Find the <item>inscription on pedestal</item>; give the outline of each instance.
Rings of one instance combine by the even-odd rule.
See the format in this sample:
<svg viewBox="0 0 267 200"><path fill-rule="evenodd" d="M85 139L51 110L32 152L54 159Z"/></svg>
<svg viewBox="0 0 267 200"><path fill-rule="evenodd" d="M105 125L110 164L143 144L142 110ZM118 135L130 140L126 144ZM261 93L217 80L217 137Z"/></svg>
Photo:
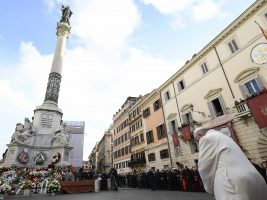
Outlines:
<svg viewBox="0 0 267 200"><path fill-rule="evenodd" d="M49 114L43 114L41 121L41 126L47 128L52 128L53 120L53 116Z"/></svg>

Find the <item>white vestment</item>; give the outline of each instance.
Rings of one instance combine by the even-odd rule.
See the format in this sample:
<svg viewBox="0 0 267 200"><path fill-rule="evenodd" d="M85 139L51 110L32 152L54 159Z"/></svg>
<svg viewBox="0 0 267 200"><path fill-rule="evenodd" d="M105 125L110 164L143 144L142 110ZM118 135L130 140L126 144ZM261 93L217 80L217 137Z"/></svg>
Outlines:
<svg viewBox="0 0 267 200"><path fill-rule="evenodd" d="M215 196L216 200L267 200L267 187L263 178L247 158L236 143L229 137L220 132L213 130L211 130L199 140L199 160L198 164L199 168L199 172L203 182L206 191Z"/></svg>

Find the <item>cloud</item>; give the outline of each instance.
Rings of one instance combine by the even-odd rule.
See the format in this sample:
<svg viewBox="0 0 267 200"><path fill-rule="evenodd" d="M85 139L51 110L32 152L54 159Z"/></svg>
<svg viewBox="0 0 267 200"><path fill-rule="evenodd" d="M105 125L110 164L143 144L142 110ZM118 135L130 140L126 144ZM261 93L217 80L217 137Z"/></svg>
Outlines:
<svg viewBox="0 0 267 200"><path fill-rule="evenodd" d="M0 95L1 101L9 104L13 107L17 107L18 108L23 107L28 105L27 100L27 99L22 91L18 91L10 86L10 81L6 80L0 80Z"/></svg>
<svg viewBox="0 0 267 200"><path fill-rule="evenodd" d="M86 1L82 0L78 0L73 2L73 8L76 12L74 13L72 21L75 26L73 26L73 34L84 40L90 40L95 44L107 48L120 48L134 31L138 25L140 21L140 15L136 6L132 0L116 0L110 1L104 0Z"/></svg>
<svg viewBox="0 0 267 200"><path fill-rule="evenodd" d="M217 18L222 19L228 14L221 12L221 7L225 2L227 0L222 0L218 1L210 0L168 0L163 1L159 0L141 0L145 5L149 5L153 6L156 10L162 14L170 17L169 24L171 28L176 29L180 29L185 27L189 23L193 22L198 23L202 23L214 18L219 17Z"/></svg>
<svg viewBox="0 0 267 200"><path fill-rule="evenodd" d="M219 5L218 5L211 0L203 0L200 2L192 8L192 14L193 19L197 22L202 22L210 19L217 16L221 15L221 11L220 10Z"/></svg>
<svg viewBox="0 0 267 200"><path fill-rule="evenodd" d="M161 13L164 14L174 14L180 11L182 11L184 10L192 4L195 0L163 0L165 1L159 0L141 0L144 4L149 5L151 5Z"/></svg>

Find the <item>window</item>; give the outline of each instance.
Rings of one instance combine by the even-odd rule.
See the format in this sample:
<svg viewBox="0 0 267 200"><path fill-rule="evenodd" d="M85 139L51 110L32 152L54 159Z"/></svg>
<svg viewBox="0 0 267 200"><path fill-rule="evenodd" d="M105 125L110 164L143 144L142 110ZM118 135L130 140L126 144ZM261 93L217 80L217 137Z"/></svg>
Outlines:
<svg viewBox="0 0 267 200"><path fill-rule="evenodd" d="M135 140L135 144L139 144L139 136L137 136L133 139Z"/></svg>
<svg viewBox="0 0 267 200"><path fill-rule="evenodd" d="M204 74L208 72L208 68L206 62L205 62L201 64L201 66L203 74Z"/></svg>
<svg viewBox="0 0 267 200"><path fill-rule="evenodd" d="M181 156L182 156L182 148L179 146L175 148L175 155L176 157Z"/></svg>
<svg viewBox="0 0 267 200"><path fill-rule="evenodd" d="M234 39L232 40L228 43L228 47L229 47L232 53L234 53L239 49L235 40Z"/></svg>
<svg viewBox="0 0 267 200"><path fill-rule="evenodd" d="M128 140L128 136L126 132L124 135L124 140L127 141Z"/></svg>
<svg viewBox="0 0 267 200"><path fill-rule="evenodd" d="M169 122L169 125L170 133L174 133L177 132L176 129L177 131L176 126L176 122L177 121L173 120Z"/></svg>
<svg viewBox="0 0 267 200"><path fill-rule="evenodd" d="M183 123L188 125L189 124L193 121L191 112L187 112L189 113L186 113L182 115L182 119Z"/></svg>
<svg viewBox="0 0 267 200"><path fill-rule="evenodd" d="M131 145L135 145L135 139L133 138L131 138Z"/></svg>
<svg viewBox="0 0 267 200"><path fill-rule="evenodd" d="M222 97L223 96L219 96L218 98L211 100L213 101L208 102L208 105L211 115L212 118L218 117L228 113L228 111L224 103L224 101Z"/></svg>
<svg viewBox="0 0 267 200"><path fill-rule="evenodd" d="M168 168L169 170L169 165L164 165L163 168L167 170Z"/></svg>
<svg viewBox="0 0 267 200"><path fill-rule="evenodd" d="M213 107L215 111L215 114L217 117L223 115L223 112L222 107L220 103L218 98L217 98L213 100L212 103Z"/></svg>
<svg viewBox="0 0 267 200"><path fill-rule="evenodd" d="M144 134L142 133L141 132L140 137L141 142L145 141L144 140Z"/></svg>
<svg viewBox="0 0 267 200"><path fill-rule="evenodd" d="M160 106L160 100L159 99L153 103L154 112L155 111L156 111L160 108L161 104Z"/></svg>
<svg viewBox="0 0 267 200"><path fill-rule="evenodd" d="M147 144L153 143L154 142L153 135L153 131L151 130L147 132L146 135L147 140Z"/></svg>
<svg viewBox="0 0 267 200"><path fill-rule="evenodd" d="M184 90L185 86L185 84L184 80L182 80L178 82L178 90L179 92L183 90Z"/></svg>
<svg viewBox="0 0 267 200"><path fill-rule="evenodd" d="M168 91L164 93L164 97L165 101L168 101L169 100L171 96L170 97L170 92Z"/></svg>
<svg viewBox="0 0 267 200"><path fill-rule="evenodd" d="M165 150L161 150L160 153L160 158L163 159L170 157L169 156L169 154L168 149L163 149Z"/></svg>
<svg viewBox="0 0 267 200"><path fill-rule="evenodd" d="M157 135L159 140L166 137L166 129L164 124L161 125L156 128L157 130Z"/></svg>
<svg viewBox="0 0 267 200"><path fill-rule="evenodd" d="M250 94L253 94L251 95L259 93L261 90L257 83L255 79L253 79L253 80L246 83L245 85Z"/></svg>
<svg viewBox="0 0 267 200"><path fill-rule="evenodd" d="M128 146L125 146L125 154L128 154Z"/></svg>
<svg viewBox="0 0 267 200"><path fill-rule="evenodd" d="M122 134L121 139L122 144L124 141L124 136Z"/></svg>
<svg viewBox="0 0 267 200"><path fill-rule="evenodd" d="M143 117L145 118L149 116L150 114L150 108L149 107L143 111Z"/></svg>
<svg viewBox="0 0 267 200"><path fill-rule="evenodd" d="M124 156L124 152L125 154L124 150L126 149L122 148L121 151L122 156Z"/></svg>
<svg viewBox="0 0 267 200"><path fill-rule="evenodd" d="M155 155L155 153L152 153L148 154L148 160L149 162L154 161L156 160Z"/></svg>
<svg viewBox="0 0 267 200"><path fill-rule="evenodd" d="M134 110L133 113L133 119L136 115L136 110Z"/></svg>

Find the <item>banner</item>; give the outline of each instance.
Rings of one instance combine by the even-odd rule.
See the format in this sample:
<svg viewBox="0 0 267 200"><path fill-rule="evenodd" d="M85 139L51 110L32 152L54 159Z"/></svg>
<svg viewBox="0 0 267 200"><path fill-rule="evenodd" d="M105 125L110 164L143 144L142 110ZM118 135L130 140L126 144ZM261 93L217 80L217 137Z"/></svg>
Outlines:
<svg viewBox="0 0 267 200"><path fill-rule="evenodd" d="M179 138L177 133L173 133L172 136L174 146L176 147L180 145Z"/></svg>

